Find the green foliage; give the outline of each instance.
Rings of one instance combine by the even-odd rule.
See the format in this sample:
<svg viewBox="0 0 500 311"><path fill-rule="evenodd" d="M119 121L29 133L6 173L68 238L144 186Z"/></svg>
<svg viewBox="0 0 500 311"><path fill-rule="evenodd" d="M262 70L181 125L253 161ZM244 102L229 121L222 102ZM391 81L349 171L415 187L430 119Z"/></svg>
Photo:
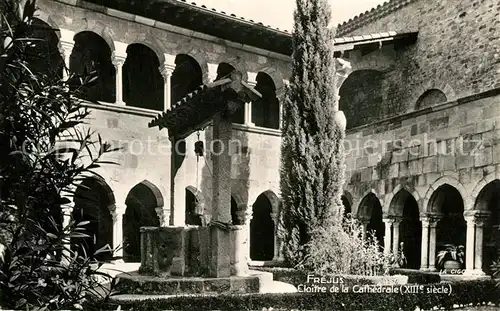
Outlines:
<svg viewBox="0 0 500 311"><path fill-rule="evenodd" d="M376 240L375 236L371 235L363 239L363 227L356 219L346 218L343 225L336 224L326 227L320 227L315 230L312 238L308 245L309 253L298 267L307 271L313 271L320 274L335 274L375 275L386 275L392 263L393 258L392 254L384 254L381 250Z"/></svg>
<svg viewBox="0 0 500 311"><path fill-rule="evenodd" d="M91 296L103 296L104 289L99 283L108 276L96 270L101 266L90 256L72 251L68 246L71 238L88 237L84 232L86 223L63 223L62 213L70 213L69 205L77 184L86 176L98 175L92 170L99 167L101 155L112 150L84 126L89 113L77 98L77 92L58 76L40 71L34 62L45 62L44 55L33 53L43 40L31 38L35 0L0 0L0 146L0 305L10 308L36 310L50 310L82 308L82 303ZM86 77L82 83L92 83L95 77ZM95 253L110 251L108 246Z"/></svg>
<svg viewBox="0 0 500 311"><path fill-rule="evenodd" d="M331 13L327 0L297 0L297 8L294 15L293 54L293 70L290 85L287 89L283 112L283 124L281 154L281 192L283 205L280 232L285 260L294 265L301 261L308 252L306 246L312 235L312 229L320 227L341 217L342 211L341 193L344 182L344 151L343 141L345 133L334 120L337 107L335 62L332 41L334 32L328 27Z"/></svg>
<svg viewBox="0 0 500 311"><path fill-rule="evenodd" d="M408 310L413 311L417 307L428 310L442 307L449 311L454 305L477 305L486 302L498 303L498 295L494 281L463 281L451 283L452 291L450 295L444 294L428 293L429 289L436 287L449 286L444 283L422 285L422 291L417 294L401 294L345 293L340 294L318 293L257 294L177 297L166 299L143 300L143 301L104 304L100 303L90 303L85 306L85 310L91 311L104 310L113 310L120 306L124 310L144 311L148 310L175 310L179 311L204 310L260 310L271 307L280 310L319 310L323 311L338 310L352 311L357 310Z"/></svg>

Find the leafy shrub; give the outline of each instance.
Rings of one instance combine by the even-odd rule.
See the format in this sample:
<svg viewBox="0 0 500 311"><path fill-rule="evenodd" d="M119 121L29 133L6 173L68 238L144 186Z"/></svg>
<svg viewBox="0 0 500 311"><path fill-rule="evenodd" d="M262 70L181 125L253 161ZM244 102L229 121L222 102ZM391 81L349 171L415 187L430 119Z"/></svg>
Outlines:
<svg viewBox="0 0 500 311"><path fill-rule="evenodd" d="M82 308L82 303L90 297L101 296L106 292L99 282L108 275L97 272L101 264L86 254L74 252L68 247L70 239L88 237L84 232L86 223L63 223L63 212L67 213L76 184L85 176L95 174L92 170L99 167L100 157L111 149L90 131L82 128L89 113L76 97L77 93L59 76L38 70L32 60L45 61L43 55L33 55L33 47L43 44L43 40L31 38L35 8L35 0L0 0L0 233L0 305L10 308L36 310L50 310ZM91 83L94 78L86 77L83 83ZM104 247L95 253L109 251Z"/></svg>
<svg viewBox="0 0 500 311"><path fill-rule="evenodd" d="M338 274L375 275L382 275L387 274L394 256L385 254L381 251L374 235L370 233L367 238L363 238L363 228L357 220L349 217L345 219L343 225L335 224L331 226L323 228L317 228L314 232L312 240L308 245L309 253L301 264L297 265L299 269L303 269L309 271L314 271L319 274Z"/></svg>

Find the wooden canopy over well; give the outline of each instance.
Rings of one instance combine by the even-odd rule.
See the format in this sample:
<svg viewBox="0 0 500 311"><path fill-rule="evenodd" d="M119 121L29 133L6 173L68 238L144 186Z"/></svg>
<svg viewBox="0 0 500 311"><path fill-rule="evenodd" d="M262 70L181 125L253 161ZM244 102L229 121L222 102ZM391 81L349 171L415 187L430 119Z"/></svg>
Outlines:
<svg viewBox="0 0 500 311"><path fill-rule="evenodd" d="M153 127L157 126L161 129L166 128L169 130L169 137L178 139L185 138L195 131L200 130L210 123L215 115L220 112L232 114L247 102L256 100L262 95L242 80L242 74L235 71L226 78L214 82L207 85L203 85L198 88L173 105L172 109L162 113L149 123L149 127Z"/></svg>

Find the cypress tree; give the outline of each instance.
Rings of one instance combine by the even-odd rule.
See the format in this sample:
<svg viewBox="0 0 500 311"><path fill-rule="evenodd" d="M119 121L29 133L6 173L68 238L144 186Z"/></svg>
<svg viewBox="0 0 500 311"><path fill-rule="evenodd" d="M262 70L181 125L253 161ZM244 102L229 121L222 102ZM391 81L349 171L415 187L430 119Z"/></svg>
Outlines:
<svg viewBox="0 0 500 311"><path fill-rule="evenodd" d="M287 89L283 110L283 126L281 152L281 179L282 211L280 236L283 242L283 255L288 262L294 265L300 262L308 252L304 245L311 239L313 229L341 222L343 208L341 198L344 181L344 146L345 130L338 120L344 116L338 109L338 98L336 94L336 82L335 59L333 53L334 30L328 27L331 15L331 10L326 0L296 0L296 9L294 15L293 54L293 69L290 84Z"/></svg>

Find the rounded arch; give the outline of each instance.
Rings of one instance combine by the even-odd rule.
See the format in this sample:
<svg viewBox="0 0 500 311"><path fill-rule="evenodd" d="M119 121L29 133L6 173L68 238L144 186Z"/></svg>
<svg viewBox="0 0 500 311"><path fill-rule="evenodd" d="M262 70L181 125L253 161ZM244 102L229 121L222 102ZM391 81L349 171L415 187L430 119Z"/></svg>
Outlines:
<svg viewBox="0 0 500 311"><path fill-rule="evenodd" d="M372 189L367 190L361 194L357 200L353 202L352 208L356 208L352 210L354 211L352 212L359 216L360 216L361 208L363 201L367 196L372 194L380 201L378 193L375 189L371 188Z"/></svg>
<svg viewBox="0 0 500 311"><path fill-rule="evenodd" d="M366 195L361 198L357 212L357 216L356 218L368 221L367 227L367 231L373 233L375 238L380 246L383 246L384 240L385 230L385 226L383 222L383 215L382 206L380 201L377 196L373 190L368 191Z"/></svg>
<svg viewBox="0 0 500 311"><path fill-rule="evenodd" d="M409 107L411 108L418 109L416 104L421 96L425 93L430 90L436 90L442 93L445 97L447 101L452 101L458 98L455 91L448 83L442 82L438 82L429 80L425 83L421 84L416 88L414 89L413 94L413 99L409 102L415 103L415 107Z"/></svg>
<svg viewBox="0 0 500 311"><path fill-rule="evenodd" d="M61 36L60 30L59 32L60 27L51 16L47 12L37 9L33 17L42 21L48 25L55 31L58 38L62 37Z"/></svg>
<svg viewBox="0 0 500 311"><path fill-rule="evenodd" d="M224 57L220 59L218 63L220 64L222 63L226 63L230 65L235 68L235 70L241 73L242 75L242 81L247 81L248 79L248 71L246 63L241 59L237 57L230 57L228 58Z"/></svg>
<svg viewBox="0 0 500 311"><path fill-rule="evenodd" d="M500 179L500 172L494 172L487 175L477 182L473 189L471 193L471 198L475 200L479 195L479 194L483 189L486 185L490 183L496 179Z"/></svg>
<svg viewBox="0 0 500 311"><path fill-rule="evenodd" d="M352 72L343 83L339 90L340 101L339 102L339 109L344 111L347 121L347 127L348 129L374 122L380 119L388 113L385 108L384 101L383 87L384 73L376 70L358 70Z"/></svg>
<svg viewBox="0 0 500 311"><path fill-rule="evenodd" d="M263 96L252 103L252 107L251 118L253 123L257 126L266 128L279 129L280 119L279 102L276 91L277 91L276 86L272 78L266 73L261 71L257 73L255 90L256 90Z"/></svg>
<svg viewBox="0 0 500 311"><path fill-rule="evenodd" d="M208 73L209 75L208 66L208 58L205 51L200 51L192 49L180 49L171 54L178 56L181 55L185 55L191 58L196 64L198 66L201 73L201 82L200 84L211 82L212 81L209 81ZM190 45L185 45L188 46Z"/></svg>
<svg viewBox="0 0 500 311"><path fill-rule="evenodd" d="M172 104L176 103L180 100L186 95L199 87L203 82L203 73L200 65L195 58L187 54L178 54L175 58L175 68L172 74L171 79L171 90Z"/></svg>
<svg viewBox="0 0 500 311"><path fill-rule="evenodd" d="M485 177L477 186L482 186L481 188L473 198L475 198L475 202L474 207L475 213L479 218L484 220L483 231L483 238L482 249L475 249L476 252L481 251L483 256L482 266L482 270L488 274L492 273L493 264L498 260L498 256L500 253L500 226L500 179L496 178L493 178L494 172ZM476 189L474 189L474 194L476 193Z"/></svg>
<svg viewBox="0 0 500 311"><path fill-rule="evenodd" d="M164 60L164 53L163 49L159 43L155 40L148 37L144 38L135 38L130 41L127 45L130 46L130 45L139 44L144 46L153 51L157 58L161 64Z"/></svg>
<svg viewBox="0 0 500 311"><path fill-rule="evenodd" d="M85 18L83 25L79 25L78 30L78 32L74 32L77 34L81 32L86 32L84 31L92 32L101 37L107 44L111 52L115 52L115 46L114 35L111 29L100 22L96 21L90 22L86 19Z"/></svg>
<svg viewBox="0 0 500 311"><path fill-rule="evenodd" d="M147 109L162 111L164 107L164 80L160 72L160 61L155 51L148 46L142 43L134 43L127 46L126 52L127 56L123 66L123 98L127 105Z"/></svg>
<svg viewBox="0 0 500 311"><path fill-rule="evenodd" d="M154 184L148 180L144 180L139 184L142 184L148 188L156 199L156 206L159 207L163 207L164 205L164 199L162 194L159 188Z"/></svg>
<svg viewBox="0 0 500 311"><path fill-rule="evenodd" d="M416 110L427 108L442 103L447 102L447 98L446 96L441 90L437 89L429 89L424 92L424 93L420 95L416 102L415 107Z"/></svg>
<svg viewBox="0 0 500 311"><path fill-rule="evenodd" d="M262 72L268 75L272 80L276 89L276 90L280 90L285 87L284 80L282 73L278 70L272 67L267 67L259 70L259 72Z"/></svg>
<svg viewBox="0 0 500 311"><path fill-rule="evenodd" d="M141 239L140 228L144 226L152 226L156 227L160 226L160 221L156 211L159 203L163 204L163 198L157 196L159 191L154 184L148 181L142 181L134 186L128 193L125 201L126 207L125 213L123 217L123 242L124 260L130 262L139 262L140 260Z"/></svg>
<svg viewBox="0 0 500 311"><path fill-rule="evenodd" d="M461 197L463 201L465 210L471 209L473 204L470 204L469 197L465 188L457 179L449 176L443 176L438 179L430 186L425 195L423 200L423 204L422 209L423 207L425 213L433 211L430 208L430 203L431 198L435 192L438 188L444 185L448 185L452 187L457 190Z"/></svg>
<svg viewBox="0 0 500 311"><path fill-rule="evenodd" d="M268 260L272 260L274 256L275 244L275 230L277 226L273 217L274 210L277 211L278 207L272 206L279 204L279 199L272 191L265 191L259 195L252 205L252 218L250 222L250 258L253 260L259 260L263 261Z"/></svg>
<svg viewBox="0 0 500 311"><path fill-rule="evenodd" d="M62 78L64 67L64 61L59 48L60 36L60 32L58 28L55 28L44 20L34 17L30 26L27 36L37 39L33 44L29 46L25 52L26 60L30 66L30 70L36 74L41 74L50 79L58 79Z"/></svg>
<svg viewBox="0 0 500 311"><path fill-rule="evenodd" d="M385 196L384 201L384 206L388 209L383 212L390 215L394 211L390 209L394 199L399 200L408 198L404 194L404 192L412 196L417 203L421 201L420 195L416 189L412 186L408 184L398 184L391 192ZM424 208L419 204L419 212L422 213L424 212Z"/></svg>
<svg viewBox="0 0 500 311"><path fill-rule="evenodd" d="M80 31L74 35L74 46L70 58L69 70L75 75L74 81L70 81L72 87L78 91L81 98L93 101L115 102L116 85L115 80L116 72L111 60L112 51L102 36L95 32L91 31ZM79 80L80 77L87 77L92 74L96 74L97 78L93 83L82 86Z"/></svg>

